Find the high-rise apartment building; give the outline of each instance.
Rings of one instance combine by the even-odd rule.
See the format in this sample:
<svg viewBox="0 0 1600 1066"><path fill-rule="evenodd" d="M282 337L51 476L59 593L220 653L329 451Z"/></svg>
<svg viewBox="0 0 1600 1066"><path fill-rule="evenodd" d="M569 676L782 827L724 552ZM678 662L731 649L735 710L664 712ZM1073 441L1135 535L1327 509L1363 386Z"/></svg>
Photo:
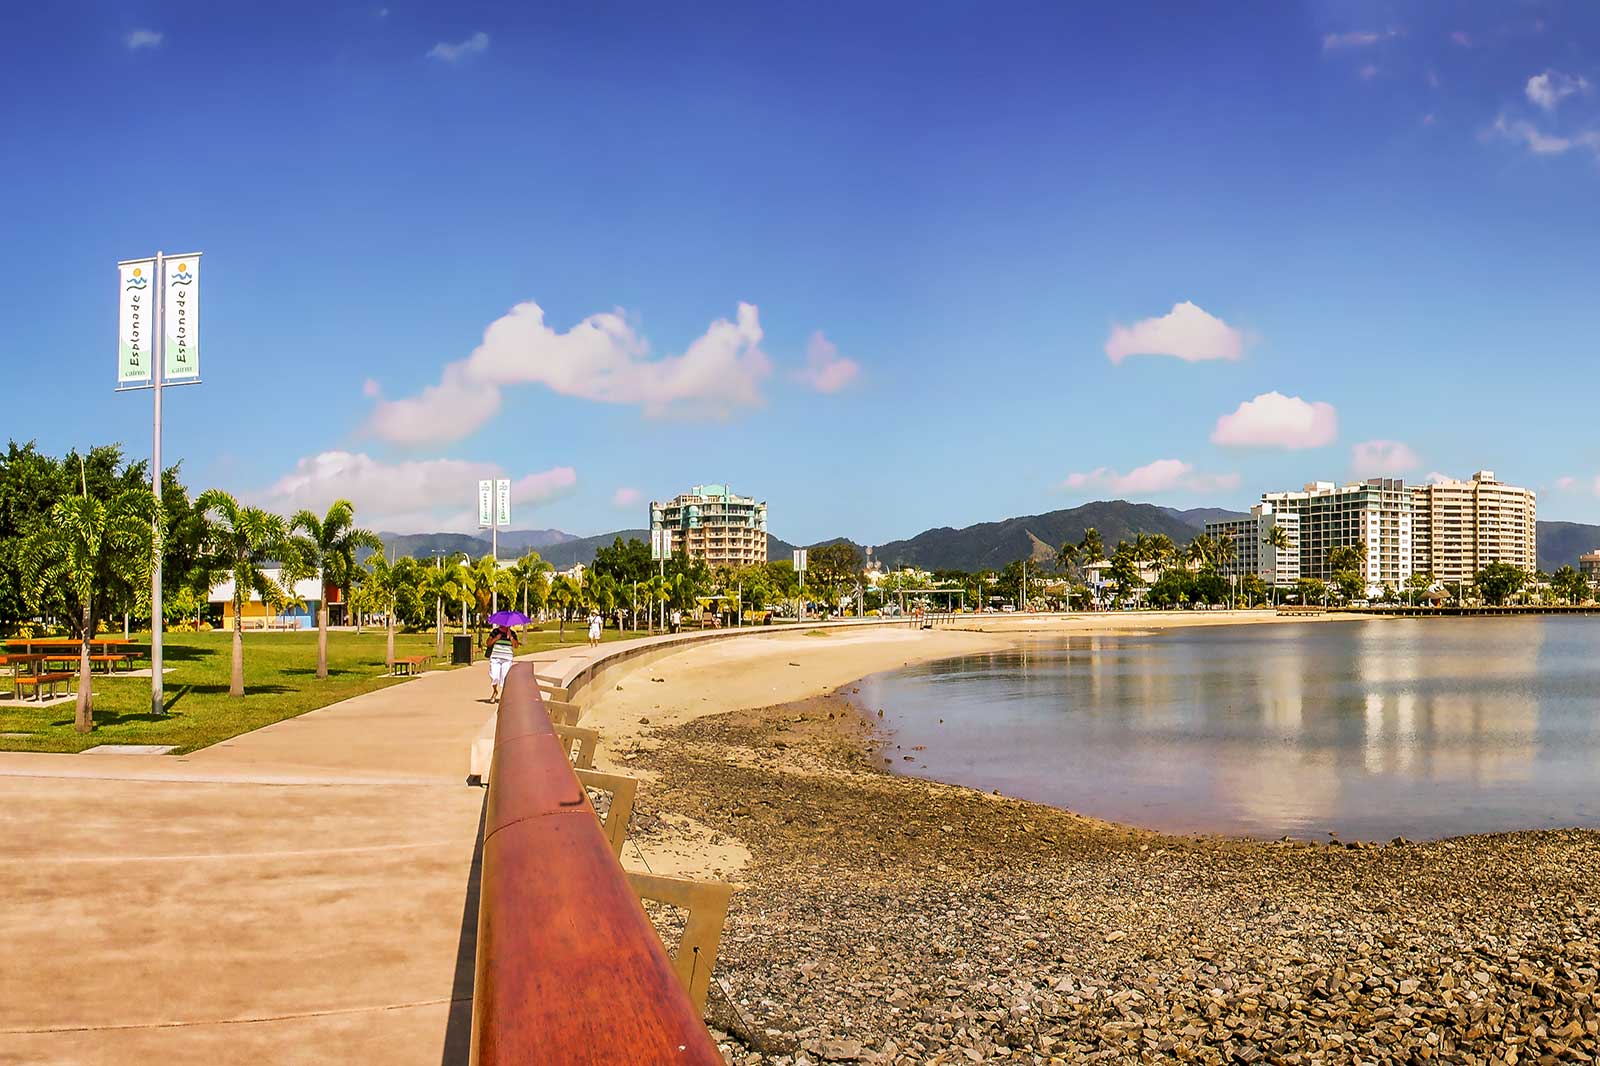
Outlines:
<svg viewBox="0 0 1600 1066"><path fill-rule="evenodd" d="M1224 575L1256 574L1266 584L1281 587L1294 585L1301 576L1299 538L1299 516L1292 512L1276 510L1271 504L1264 502L1252 507L1249 517L1205 522L1205 532L1215 539L1226 533L1233 538L1234 555L1231 563L1225 563L1220 569ZM1282 549L1273 546L1273 527L1282 527L1288 545Z"/></svg>
<svg viewBox="0 0 1600 1066"><path fill-rule="evenodd" d="M735 495L724 485L710 484L693 487L692 491L668 501L650 503L651 530L670 530L672 551L686 553L690 558L703 560L710 566L744 566L766 562L768 557L767 505L752 498Z"/></svg>
<svg viewBox="0 0 1600 1066"><path fill-rule="evenodd" d="M1449 480L1413 487L1413 570L1432 573L1437 581L1449 583L1470 582L1479 570L1493 562L1508 563L1532 573L1537 567L1536 526L1536 495L1533 490L1499 483L1491 471L1479 471L1468 481Z"/></svg>
<svg viewBox="0 0 1600 1066"><path fill-rule="evenodd" d="M1362 571L1369 593L1378 591L1386 584L1398 589L1412 573L1413 559L1412 526L1413 496L1401 479L1375 478L1338 487L1332 482L1309 482L1302 491L1263 493L1262 502L1280 514L1298 518L1300 576L1328 581L1334 576L1327 557L1335 547L1361 545L1366 548Z"/></svg>

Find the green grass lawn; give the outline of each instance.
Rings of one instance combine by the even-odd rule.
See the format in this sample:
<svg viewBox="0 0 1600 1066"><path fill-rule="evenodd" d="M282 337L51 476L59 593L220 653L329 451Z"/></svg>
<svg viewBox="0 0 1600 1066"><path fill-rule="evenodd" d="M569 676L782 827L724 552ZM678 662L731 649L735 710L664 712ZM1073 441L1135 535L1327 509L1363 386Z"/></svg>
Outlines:
<svg viewBox="0 0 1600 1066"><path fill-rule="evenodd" d="M385 675L385 633L381 630L361 633L331 632L328 639L329 678L316 679L316 632L244 634L245 697L236 699L227 696L231 667L231 632L169 633L164 638L166 717L155 717L150 710L150 679L95 674L93 681L96 729L86 735L73 731L74 705L70 702L41 706L33 702L0 698L0 733L19 733L27 736L0 737L0 750L74 752L101 744L176 744L179 752L191 751L368 691L404 682ZM587 632L582 624L567 623L564 641L553 623L525 631L521 652L584 644ZM396 656L433 654L436 645L433 633L396 634ZM608 628L607 641L634 636ZM446 632L445 653L448 659L451 633ZM147 644L149 633L133 638Z"/></svg>

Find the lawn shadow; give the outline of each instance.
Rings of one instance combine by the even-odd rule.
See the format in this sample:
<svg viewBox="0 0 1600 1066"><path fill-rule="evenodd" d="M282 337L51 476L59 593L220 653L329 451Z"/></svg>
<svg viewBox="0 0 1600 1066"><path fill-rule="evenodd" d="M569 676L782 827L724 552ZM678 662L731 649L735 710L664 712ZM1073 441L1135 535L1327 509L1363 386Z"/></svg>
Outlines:
<svg viewBox="0 0 1600 1066"><path fill-rule="evenodd" d="M275 695L298 691L290 686L274 684L253 683L247 682L245 686L245 695ZM189 691L204 695L226 695L231 685L224 683L218 684L191 684L184 687L185 694Z"/></svg>
<svg viewBox="0 0 1600 1066"><path fill-rule="evenodd" d="M205 649L179 644L171 644L163 643L163 658L164 664L178 662L193 662L222 654L222 649Z"/></svg>

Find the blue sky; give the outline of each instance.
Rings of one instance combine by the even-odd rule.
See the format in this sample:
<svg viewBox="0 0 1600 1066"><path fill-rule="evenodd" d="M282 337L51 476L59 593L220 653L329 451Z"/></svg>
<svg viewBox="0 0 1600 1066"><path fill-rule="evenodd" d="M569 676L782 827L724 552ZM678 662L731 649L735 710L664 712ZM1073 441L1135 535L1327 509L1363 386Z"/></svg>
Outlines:
<svg viewBox="0 0 1600 1066"><path fill-rule="evenodd" d="M384 528L463 528L481 473L517 478L516 524L591 533L642 523L644 500L715 480L769 500L774 533L802 541L845 533L868 542L1122 495L1175 506L1248 504L1262 492L1367 473L1464 476L1481 467L1541 491L1541 517L1600 521L1593 365L1600 329L1600 10L1581 3L1104 5L414 4L55 4L14 9L0 51L4 187L6 433L54 450L113 439L148 453L149 394L114 395L115 260L154 252L204 250L203 385L169 393L166 447L198 488L217 484L284 509L347 494Z"/></svg>

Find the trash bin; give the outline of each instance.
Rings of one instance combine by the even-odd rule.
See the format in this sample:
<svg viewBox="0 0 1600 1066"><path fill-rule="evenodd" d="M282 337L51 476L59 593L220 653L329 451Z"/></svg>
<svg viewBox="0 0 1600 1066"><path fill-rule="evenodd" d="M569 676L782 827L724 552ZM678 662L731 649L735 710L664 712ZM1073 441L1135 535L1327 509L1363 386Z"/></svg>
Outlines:
<svg viewBox="0 0 1600 1066"><path fill-rule="evenodd" d="M456 665L470 665L472 661L473 643L470 635L453 635L452 640L452 663Z"/></svg>

